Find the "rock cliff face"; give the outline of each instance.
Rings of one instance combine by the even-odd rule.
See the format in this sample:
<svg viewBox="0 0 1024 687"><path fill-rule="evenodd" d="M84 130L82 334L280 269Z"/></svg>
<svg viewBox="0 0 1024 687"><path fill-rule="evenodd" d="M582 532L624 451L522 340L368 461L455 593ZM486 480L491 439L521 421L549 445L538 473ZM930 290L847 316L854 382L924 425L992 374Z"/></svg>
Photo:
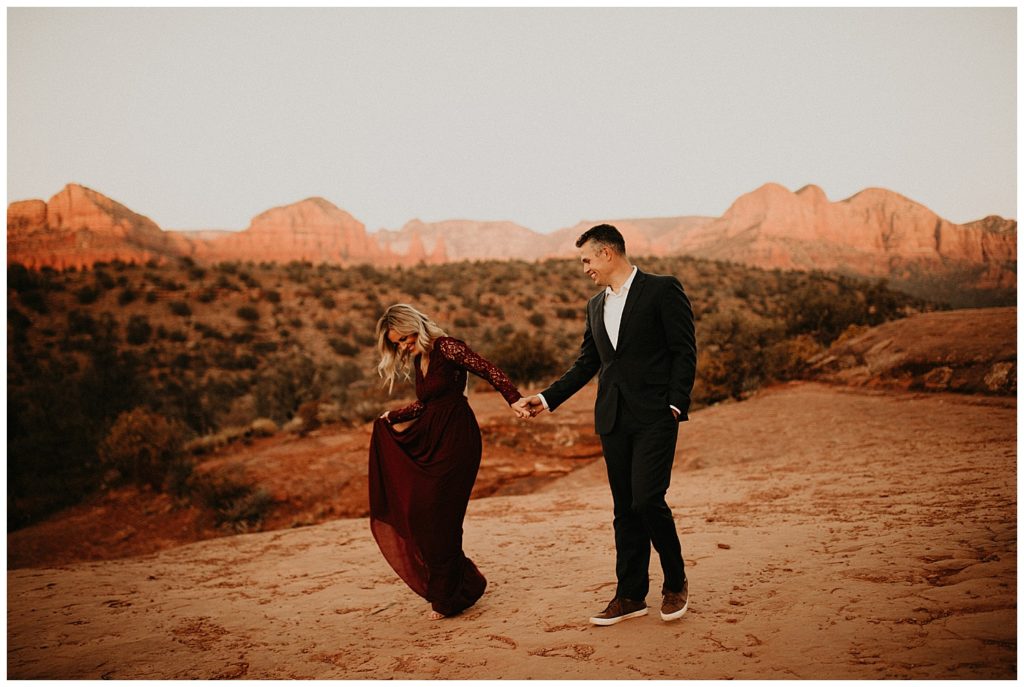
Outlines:
<svg viewBox="0 0 1024 687"><path fill-rule="evenodd" d="M374 240L367 235L364 225L349 214L322 198L315 197L285 206L273 208L255 217L245 231L226 233L194 241L194 258L202 260L241 260L286 262L296 260L345 264L376 263L386 257Z"/></svg>
<svg viewBox="0 0 1024 687"><path fill-rule="evenodd" d="M149 219L90 189L71 183L49 201L33 200L14 202L8 207L8 260L32 267L79 267L116 259L139 262L189 256L199 260L305 261L343 264L407 265L478 259L538 259L575 256L574 242L583 231L600 221L608 221L621 229L631 255L688 255L736 262L769 269L816 269L917 284L920 296L937 287L951 293L960 289L1011 290L1016 288L1016 221L991 216L964 225L951 224L920 204L886 189L870 188L839 202L830 202L821 189L810 184L793 193L779 184L767 184L737 199L721 217L686 217L587 221L544 235L511 222L458 220L428 223L413 219L399 230L384 230L368 235L363 224L325 199L316 197L271 209L255 217L245 231L164 232Z"/></svg>
<svg viewBox="0 0 1024 687"><path fill-rule="evenodd" d="M544 236L511 222L458 220L428 223L416 219L408 222L399 230L382 230L373 234L382 246L397 255L407 255L411 261L420 256L430 263L480 259L536 259L536 245Z"/></svg>
<svg viewBox="0 0 1024 687"><path fill-rule="evenodd" d="M31 200L12 203L8 210L8 262L18 262L33 268L50 267L59 268L90 266L98 261L122 260L126 262L143 262L153 259L163 259L180 251L181 241L166 234L151 220L92 190L76 184L69 184L47 202Z"/></svg>
<svg viewBox="0 0 1024 687"><path fill-rule="evenodd" d="M822 190L811 184L794 193L777 184L767 184L737 199L722 217L696 228L680 238L676 251L701 257L726 260L767 268L831 270L860 276L901 278L913 271L981 268L983 274L973 286L981 288L1011 288L1016 286L1016 221L992 216L963 226L947 222L922 205L889 190L870 188L840 202L829 202Z"/></svg>

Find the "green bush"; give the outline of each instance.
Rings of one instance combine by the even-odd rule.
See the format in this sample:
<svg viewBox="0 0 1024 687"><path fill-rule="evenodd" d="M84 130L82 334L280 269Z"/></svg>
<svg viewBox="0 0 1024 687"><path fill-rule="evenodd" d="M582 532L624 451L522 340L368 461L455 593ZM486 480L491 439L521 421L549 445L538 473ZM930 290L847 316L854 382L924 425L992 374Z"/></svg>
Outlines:
<svg viewBox="0 0 1024 687"><path fill-rule="evenodd" d="M194 476L189 485L190 490L197 497L201 504L213 511L216 524L239 533L258 529L273 507L273 499L265 489L249 482L238 472L226 475L203 474Z"/></svg>
<svg viewBox="0 0 1024 687"><path fill-rule="evenodd" d="M93 286L87 285L75 290L75 296L80 304L86 305L94 303L100 297L100 291Z"/></svg>
<svg viewBox="0 0 1024 687"><path fill-rule="evenodd" d="M182 317L189 317L192 313L190 306L185 301L170 301L168 304L170 310L174 315Z"/></svg>
<svg viewBox="0 0 1024 687"><path fill-rule="evenodd" d="M98 454L102 464L117 471L125 480L142 485L148 485L158 490L179 488L190 469L190 464L181 451L183 444L184 427L145 408L140 407L120 414L98 448Z"/></svg>
<svg viewBox="0 0 1024 687"><path fill-rule="evenodd" d="M520 387L544 380L561 371L562 363L560 357L541 336L535 336L525 332L518 331L500 340L487 357L504 371Z"/></svg>
<svg viewBox="0 0 1024 687"><path fill-rule="evenodd" d="M49 310L44 292L36 290L19 293L19 299L24 305L40 314L47 314Z"/></svg>
<svg viewBox="0 0 1024 687"><path fill-rule="evenodd" d="M357 354L360 349L349 341L336 337L331 337L328 342L334 352L341 356L351 357Z"/></svg>
<svg viewBox="0 0 1024 687"><path fill-rule="evenodd" d="M126 330L126 341L133 345L140 345L149 341L153 331L148 319L145 315L132 315L129 320Z"/></svg>
<svg viewBox="0 0 1024 687"><path fill-rule="evenodd" d="M260 316L259 311L255 308L251 306L241 306L236 312L237 316L244 321L255 322L259 320Z"/></svg>

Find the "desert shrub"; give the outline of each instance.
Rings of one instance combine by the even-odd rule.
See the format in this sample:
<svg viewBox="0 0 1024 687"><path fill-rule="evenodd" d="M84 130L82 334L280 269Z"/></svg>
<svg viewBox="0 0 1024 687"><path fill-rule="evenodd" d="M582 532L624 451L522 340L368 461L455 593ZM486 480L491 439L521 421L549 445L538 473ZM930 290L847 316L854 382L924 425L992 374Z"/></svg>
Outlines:
<svg viewBox="0 0 1024 687"><path fill-rule="evenodd" d="M293 416L301 403L317 396L314 385L317 368L313 360L303 354L278 354L263 366L253 388L257 415L269 418L282 425Z"/></svg>
<svg viewBox="0 0 1024 687"><path fill-rule="evenodd" d="M19 293L19 301L27 307L35 311L40 314L47 314L49 310L44 292L40 290L31 290Z"/></svg>
<svg viewBox="0 0 1024 687"><path fill-rule="evenodd" d="M257 418L250 423L250 428L255 436L271 436L275 434L279 431L278 425L272 420L268 418Z"/></svg>
<svg viewBox="0 0 1024 687"><path fill-rule="evenodd" d="M355 331L354 338L355 342L358 346L365 347L369 347L376 346L377 340L375 332L371 329L359 331Z"/></svg>
<svg viewBox="0 0 1024 687"><path fill-rule="evenodd" d="M75 295L79 303L85 305L94 303L100 297L100 291L95 286L85 285L75 291Z"/></svg>
<svg viewBox="0 0 1024 687"><path fill-rule="evenodd" d="M356 355L360 349L356 346L347 340L336 337L332 337L327 341L337 355L349 357Z"/></svg>
<svg viewBox="0 0 1024 687"><path fill-rule="evenodd" d="M499 319L504 319L505 315L504 308L498 303L480 303L478 307L477 312L483 317L493 317Z"/></svg>
<svg viewBox="0 0 1024 687"><path fill-rule="evenodd" d="M259 320L260 316L259 311L255 308L251 306L242 306L237 309L236 314L242 320L249 322L255 322Z"/></svg>
<svg viewBox="0 0 1024 687"><path fill-rule="evenodd" d="M528 322L532 325L539 328L543 328L547 321L545 316L541 313L532 313L528 318Z"/></svg>
<svg viewBox="0 0 1024 687"><path fill-rule="evenodd" d="M102 464L117 471L125 480L159 490L180 491L191 469L191 464L182 454L184 427L145 408L140 407L120 414L98 448L98 455Z"/></svg>
<svg viewBox="0 0 1024 687"><path fill-rule="evenodd" d="M168 302L169 310L175 315L181 317L189 317L192 313L190 306L186 302L178 300Z"/></svg>
<svg viewBox="0 0 1024 687"><path fill-rule="evenodd" d="M239 533L258 529L273 506L273 499L265 489L246 480L240 472L219 475L206 473L194 476L189 485L191 491L202 505L213 511L216 524Z"/></svg>
<svg viewBox="0 0 1024 687"><path fill-rule="evenodd" d="M223 340L226 338L220 331L213 327L200 322L195 322L194 329L200 333L205 338L210 339Z"/></svg>
<svg viewBox="0 0 1024 687"><path fill-rule="evenodd" d="M764 370L766 375L773 380L782 381L801 378L809 369L809 360L823 351L824 347L820 344L811 335L803 335L776 342L767 348L764 353Z"/></svg>
<svg viewBox="0 0 1024 687"><path fill-rule="evenodd" d="M296 413L296 417L300 422L297 428L298 436L304 436L310 432L320 427L322 423L319 418L320 401L316 400L311 400L300 405Z"/></svg>
<svg viewBox="0 0 1024 687"><path fill-rule="evenodd" d="M222 348L215 350L212 354L212 358L214 365L226 370L255 370L259 365L259 359L254 355L250 353L242 353L236 354L233 350L226 348Z"/></svg>
<svg viewBox="0 0 1024 687"><path fill-rule="evenodd" d="M196 296L198 301L202 303L210 303L216 300L217 296L217 292L215 288L209 287L201 290Z"/></svg>
<svg viewBox="0 0 1024 687"><path fill-rule="evenodd" d="M551 346L540 336L535 336L525 332L518 331L499 340L490 353L489 359L502 369L520 386L527 385L547 378L559 372L562 362Z"/></svg>
<svg viewBox="0 0 1024 687"><path fill-rule="evenodd" d="M325 295L320 298L320 302L323 308L330 310L336 308L336 301L331 295Z"/></svg>
<svg viewBox="0 0 1024 687"><path fill-rule="evenodd" d="M576 319L580 317L580 308L560 308L562 307L556 309L555 314L560 319Z"/></svg>
<svg viewBox="0 0 1024 687"><path fill-rule="evenodd" d="M70 335L94 335L97 330L97 326L95 318L89 313L81 310L76 309L68 312L67 317L67 333Z"/></svg>
<svg viewBox="0 0 1024 687"><path fill-rule="evenodd" d="M8 265L7 274L7 282L8 288L21 292L38 289L42 283L38 273L25 267L23 264L14 262Z"/></svg>
<svg viewBox="0 0 1024 687"><path fill-rule="evenodd" d="M364 375L361 367L352 360L346 360L337 364L328 364L321 367L318 374L322 381L321 396L344 405L349 401L350 391L353 385L363 379Z"/></svg>
<svg viewBox="0 0 1024 687"><path fill-rule="evenodd" d="M146 294L145 299L147 303L151 304L155 303L158 299L158 294L154 291L148 291Z"/></svg>
<svg viewBox="0 0 1024 687"><path fill-rule="evenodd" d="M242 344L254 341L256 333L251 329L247 329L241 331L233 332L228 339L233 343L238 343Z"/></svg>
<svg viewBox="0 0 1024 687"><path fill-rule="evenodd" d="M216 288L227 290L240 291L241 289L238 284L233 281L226 274L220 274L215 283Z"/></svg>
<svg viewBox="0 0 1024 687"><path fill-rule="evenodd" d="M268 290L263 293L263 298L270 303L276 304L281 302L281 296L279 292L275 290Z"/></svg>
<svg viewBox="0 0 1024 687"><path fill-rule="evenodd" d="M116 286L116 282L114 278L106 272L102 270L96 270L94 273L94 278L98 289L103 290L110 290Z"/></svg>
<svg viewBox="0 0 1024 687"><path fill-rule="evenodd" d="M124 306L136 300L138 296L137 292L128 287L124 287L118 296L118 304Z"/></svg>
<svg viewBox="0 0 1024 687"><path fill-rule="evenodd" d="M10 306L8 308L7 317L9 325L13 330L23 332L31 327L32 323L32 320L18 309Z"/></svg>
<svg viewBox="0 0 1024 687"><path fill-rule="evenodd" d="M271 341L263 341L253 344L253 350L258 354L263 355L277 351L279 347L278 343Z"/></svg>
<svg viewBox="0 0 1024 687"><path fill-rule="evenodd" d="M130 318L126 328L126 341L133 345L140 345L149 341L153 331L148 319L145 315L132 315Z"/></svg>

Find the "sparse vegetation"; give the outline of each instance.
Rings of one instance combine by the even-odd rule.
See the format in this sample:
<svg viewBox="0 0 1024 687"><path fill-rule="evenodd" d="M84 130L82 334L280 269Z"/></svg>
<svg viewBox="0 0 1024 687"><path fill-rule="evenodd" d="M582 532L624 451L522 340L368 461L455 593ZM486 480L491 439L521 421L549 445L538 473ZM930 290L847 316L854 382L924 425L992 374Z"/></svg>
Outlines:
<svg viewBox="0 0 1024 687"><path fill-rule="evenodd" d="M180 428L184 436L220 437L222 442L252 438L250 423L261 417L283 428L304 410L303 424L370 421L395 401L382 391L375 371L375 322L387 304L412 302L448 330L503 367L518 385L528 388L549 382L575 359L584 325L586 300L596 291L570 259L535 263L486 261L399 269L313 265L307 262L249 265L234 263L200 266L190 262L136 266L112 263L101 270L34 271L13 263L8 269L8 439L9 527L22 527L101 488L112 462L101 459L100 448L122 414L141 408ZM644 270L677 275L690 295L697 321L699 361L693 407L740 397L771 381L799 378L809 358L851 327L871 325L935 306L890 291L886 286L829 275L756 270L729 264L678 257L636 260ZM255 488L247 492L207 485L205 493L227 521L258 528L260 509L272 506Z"/></svg>

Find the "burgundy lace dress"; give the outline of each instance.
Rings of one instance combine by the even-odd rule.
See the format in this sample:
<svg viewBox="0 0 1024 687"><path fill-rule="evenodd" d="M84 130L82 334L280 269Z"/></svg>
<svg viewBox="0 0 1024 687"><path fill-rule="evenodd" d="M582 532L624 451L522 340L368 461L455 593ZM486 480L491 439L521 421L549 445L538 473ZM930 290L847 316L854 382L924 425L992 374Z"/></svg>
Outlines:
<svg viewBox="0 0 1024 687"><path fill-rule="evenodd" d="M369 453L370 528L386 560L413 591L428 600L434 610L449 617L473 605L483 594L487 581L462 550L463 521L480 463L482 446L479 425L464 393L468 370L488 381L510 405L522 397L506 374L458 340L444 336L435 340L426 376L422 376L419 355L414 361L417 402L390 412L387 420L379 418L374 424ZM401 432L391 424L417 420Z"/></svg>

